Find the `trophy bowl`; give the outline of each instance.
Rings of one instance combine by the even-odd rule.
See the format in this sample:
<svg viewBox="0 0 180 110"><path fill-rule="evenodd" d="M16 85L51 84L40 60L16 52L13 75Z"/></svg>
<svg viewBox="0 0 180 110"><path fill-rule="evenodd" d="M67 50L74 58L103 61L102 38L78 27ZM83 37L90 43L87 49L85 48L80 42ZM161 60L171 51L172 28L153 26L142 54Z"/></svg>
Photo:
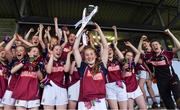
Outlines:
<svg viewBox="0 0 180 110"><path fill-rule="evenodd" d="M86 29L90 31L91 30L96 29L96 26L95 26L93 21L91 19L87 24L85 28ZM89 16L91 12L95 9L95 6L93 5L88 5L87 12L86 11L86 16Z"/></svg>

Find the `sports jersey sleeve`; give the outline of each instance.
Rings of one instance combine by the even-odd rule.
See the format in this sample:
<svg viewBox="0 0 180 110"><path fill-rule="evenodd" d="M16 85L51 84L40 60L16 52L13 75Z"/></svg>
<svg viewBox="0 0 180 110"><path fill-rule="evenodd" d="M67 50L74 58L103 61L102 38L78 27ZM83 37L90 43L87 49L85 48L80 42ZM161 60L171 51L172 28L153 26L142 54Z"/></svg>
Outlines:
<svg viewBox="0 0 180 110"><path fill-rule="evenodd" d="M146 61L148 60L153 56L153 52L149 52L147 53L143 54L145 55L141 55L143 56L143 60Z"/></svg>
<svg viewBox="0 0 180 110"><path fill-rule="evenodd" d="M81 78L84 74L85 70L88 65L87 63L83 62L81 62L81 64L79 68L77 68L80 75Z"/></svg>
<svg viewBox="0 0 180 110"><path fill-rule="evenodd" d="M103 63L101 63L101 68L103 72L104 75L107 75L108 73L108 69L106 68L105 67Z"/></svg>
<svg viewBox="0 0 180 110"><path fill-rule="evenodd" d="M165 51L163 54L167 57L169 61L173 61L172 60L174 57L174 53L171 51Z"/></svg>

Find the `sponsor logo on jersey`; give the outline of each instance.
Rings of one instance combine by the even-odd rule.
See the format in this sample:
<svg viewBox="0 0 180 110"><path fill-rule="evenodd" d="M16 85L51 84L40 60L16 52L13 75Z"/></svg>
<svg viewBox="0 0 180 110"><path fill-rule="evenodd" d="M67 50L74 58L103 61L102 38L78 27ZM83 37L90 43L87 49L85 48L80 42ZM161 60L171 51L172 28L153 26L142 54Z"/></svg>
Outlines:
<svg viewBox="0 0 180 110"><path fill-rule="evenodd" d="M112 65L108 67L108 71L115 71L120 70L120 69L119 65L113 65L112 67Z"/></svg>

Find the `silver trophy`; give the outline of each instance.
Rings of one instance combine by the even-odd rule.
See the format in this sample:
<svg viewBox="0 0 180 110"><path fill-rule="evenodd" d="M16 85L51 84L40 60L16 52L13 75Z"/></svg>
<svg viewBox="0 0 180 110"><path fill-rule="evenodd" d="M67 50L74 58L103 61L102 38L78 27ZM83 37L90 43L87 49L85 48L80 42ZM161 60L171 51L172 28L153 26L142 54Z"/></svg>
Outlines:
<svg viewBox="0 0 180 110"><path fill-rule="evenodd" d="M85 28L85 29L89 30L96 29L96 25L95 27L93 20L92 22L92 18L87 24ZM86 16L89 16L91 13L95 8L95 6L93 5L89 5L87 9ZM93 17L95 14L92 16Z"/></svg>
<svg viewBox="0 0 180 110"><path fill-rule="evenodd" d="M96 28L96 27L92 21L91 22L92 17L96 14L98 10L98 6L90 5L89 4L88 8L84 8L82 16L82 20L81 20L75 24L75 28L77 28L81 23L81 26L77 33L76 32L76 37L78 37L79 36L81 31L86 28L87 30L91 30Z"/></svg>

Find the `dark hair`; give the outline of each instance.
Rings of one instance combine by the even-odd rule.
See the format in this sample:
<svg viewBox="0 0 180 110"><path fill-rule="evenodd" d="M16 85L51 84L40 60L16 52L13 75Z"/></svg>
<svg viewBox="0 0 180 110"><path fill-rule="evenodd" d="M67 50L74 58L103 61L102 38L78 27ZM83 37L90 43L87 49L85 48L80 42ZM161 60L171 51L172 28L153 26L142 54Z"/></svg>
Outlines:
<svg viewBox="0 0 180 110"><path fill-rule="evenodd" d="M158 42L161 46L161 42L159 40L155 39L151 40L150 44L154 43L152 42Z"/></svg>
<svg viewBox="0 0 180 110"><path fill-rule="evenodd" d="M31 46L27 48L26 51L29 52L30 52L32 48L38 48L38 50L39 50L38 46Z"/></svg>
<svg viewBox="0 0 180 110"><path fill-rule="evenodd" d="M68 38L72 35L76 36L75 35L74 33L70 33L67 35L67 39Z"/></svg>
<svg viewBox="0 0 180 110"><path fill-rule="evenodd" d="M146 39L142 41L149 42L151 41L149 39Z"/></svg>
<svg viewBox="0 0 180 110"><path fill-rule="evenodd" d="M114 54L113 53L113 57L117 57L115 50L114 45L112 42L110 45L107 46L112 49Z"/></svg>
<svg viewBox="0 0 180 110"><path fill-rule="evenodd" d="M134 58L135 54L135 53L131 51L127 50L124 54L124 56L129 52L131 52L133 55Z"/></svg>
<svg viewBox="0 0 180 110"><path fill-rule="evenodd" d="M68 26L67 25L63 25L62 30L65 31L69 31Z"/></svg>
<svg viewBox="0 0 180 110"><path fill-rule="evenodd" d="M113 49L114 49L114 44L112 43L107 46Z"/></svg>

